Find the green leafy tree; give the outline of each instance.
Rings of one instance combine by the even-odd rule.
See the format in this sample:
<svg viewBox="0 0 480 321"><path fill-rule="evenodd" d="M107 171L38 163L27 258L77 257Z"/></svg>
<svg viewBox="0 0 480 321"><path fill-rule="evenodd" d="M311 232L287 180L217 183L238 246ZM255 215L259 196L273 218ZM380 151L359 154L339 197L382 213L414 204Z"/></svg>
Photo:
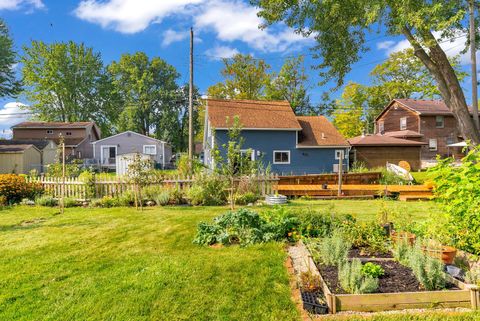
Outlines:
<svg viewBox="0 0 480 321"><path fill-rule="evenodd" d="M365 103L368 98L368 94L365 89L365 87L356 83L349 83L345 88L340 99L337 100L335 109L332 114L333 122L336 127L344 137L349 138L360 135L365 129L365 121L364 117Z"/></svg>
<svg viewBox="0 0 480 321"><path fill-rule="evenodd" d="M0 18L0 97L7 96L16 96L20 92L21 88L20 82L16 80L14 69L13 67L16 61L16 53L13 47L13 41L10 37L8 29L4 21Z"/></svg>
<svg viewBox="0 0 480 321"><path fill-rule="evenodd" d="M363 0L342 1L338 0L325 1L250 0L262 10L258 13L269 23L282 21L307 37L313 35L316 41L315 49L322 60L317 67L325 82L335 79L340 86L355 62L359 61L363 53L368 50L366 35L372 28L385 27L386 34L395 36L403 35L413 48L415 56L422 62L434 78L443 99L458 121L459 127L465 139L469 139L476 144L480 143L480 133L476 129L467 107L465 96L454 68L441 44L443 40L468 31L468 10L466 1L450 0L419 0L415 1ZM439 37L434 37L434 31L440 33Z"/></svg>
<svg viewBox="0 0 480 321"><path fill-rule="evenodd" d="M108 70L112 77L115 90L120 96L122 108L120 113L118 125L120 130L131 130L146 135L153 135L158 138L165 139L169 137L172 133L168 130L169 122L173 119L178 116L179 111L177 102L179 94L179 89L176 81L179 75L174 67L170 65L159 57L155 57L151 59L143 52L138 52L134 54L123 54L118 62L113 62L108 66Z"/></svg>
<svg viewBox="0 0 480 321"><path fill-rule="evenodd" d="M223 59L224 67L221 72L222 76L224 77L224 81L211 86L208 90L208 94L210 97L223 99L246 99L257 100L265 97L265 85L269 77L267 72L271 67L262 60L257 60L251 55L236 54L232 59Z"/></svg>
<svg viewBox="0 0 480 321"><path fill-rule="evenodd" d="M148 185L151 180L152 182L152 176L153 164L151 160L147 158L142 157L139 153L135 153L133 160L129 164L125 176L126 180L133 185L134 199L136 209L141 208L139 209L143 210L143 188Z"/></svg>
<svg viewBox="0 0 480 321"><path fill-rule="evenodd" d="M117 115L116 104L116 95L113 93L110 80L105 73L102 60L99 53L95 53L92 48L86 47L83 43L79 44L72 42L47 44L40 41L32 41L31 47L24 47L24 54L21 60L23 64L23 74L25 86L25 94L32 103L30 108L41 120L70 122L79 121L95 121L104 134L109 134L112 130Z"/></svg>
<svg viewBox="0 0 480 321"><path fill-rule="evenodd" d="M310 98L307 92L307 82L308 78L303 67L304 57L300 55L299 57L289 58L286 60L278 74L274 72L269 75L269 79L266 84L265 93L265 98L268 100L287 100L296 114L308 114L312 113L313 108L310 102Z"/></svg>

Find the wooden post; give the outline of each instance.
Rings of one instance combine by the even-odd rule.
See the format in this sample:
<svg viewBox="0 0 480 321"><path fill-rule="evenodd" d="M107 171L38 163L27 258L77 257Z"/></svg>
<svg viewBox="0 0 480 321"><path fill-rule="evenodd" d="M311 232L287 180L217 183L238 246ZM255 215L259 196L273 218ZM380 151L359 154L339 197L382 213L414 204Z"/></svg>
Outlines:
<svg viewBox="0 0 480 321"><path fill-rule="evenodd" d="M340 152L339 158L338 177L338 195L339 197L342 196L342 183L343 165L344 152L342 149Z"/></svg>

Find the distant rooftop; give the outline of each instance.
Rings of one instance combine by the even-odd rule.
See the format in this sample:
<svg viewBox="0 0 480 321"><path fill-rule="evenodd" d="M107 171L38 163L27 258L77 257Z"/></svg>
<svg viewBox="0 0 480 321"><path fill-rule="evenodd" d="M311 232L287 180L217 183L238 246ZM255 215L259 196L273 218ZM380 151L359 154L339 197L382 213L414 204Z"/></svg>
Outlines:
<svg viewBox="0 0 480 321"><path fill-rule="evenodd" d="M297 119L303 130L299 133L299 138L298 147L304 147L329 146L348 146L348 143L345 139L329 121L323 116L297 116Z"/></svg>
<svg viewBox="0 0 480 321"><path fill-rule="evenodd" d="M371 135L359 136L352 138L348 139L348 142L353 146L419 146L426 145L426 143L403 139L382 135L377 134L375 135Z"/></svg>
<svg viewBox="0 0 480 321"><path fill-rule="evenodd" d="M14 128L52 128L59 129L66 128L64 129L75 128L85 128L94 125L94 123L92 122L55 122L33 121L26 121L15 125L11 127Z"/></svg>

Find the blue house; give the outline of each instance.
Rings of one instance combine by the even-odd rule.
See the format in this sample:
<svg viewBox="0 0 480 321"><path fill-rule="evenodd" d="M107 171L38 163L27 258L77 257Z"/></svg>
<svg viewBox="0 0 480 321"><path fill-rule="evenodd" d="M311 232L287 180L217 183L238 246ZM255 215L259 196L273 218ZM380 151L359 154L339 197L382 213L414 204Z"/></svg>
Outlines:
<svg viewBox="0 0 480 321"><path fill-rule="evenodd" d="M288 102L284 101L219 100L215 99L208 99L206 109L204 139L204 163L212 169L215 165L211 153L212 147L217 145L221 154L225 155L222 145L228 142L228 130L232 125L234 117L238 116L243 129L241 135L244 139L243 152L252 151L251 160L261 160L265 166L270 165L272 171L281 175L294 174L312 174L338 172L339 158L343 155L342 163L347 166L350 146L346 140L324 116L296 116Z"/></svg>

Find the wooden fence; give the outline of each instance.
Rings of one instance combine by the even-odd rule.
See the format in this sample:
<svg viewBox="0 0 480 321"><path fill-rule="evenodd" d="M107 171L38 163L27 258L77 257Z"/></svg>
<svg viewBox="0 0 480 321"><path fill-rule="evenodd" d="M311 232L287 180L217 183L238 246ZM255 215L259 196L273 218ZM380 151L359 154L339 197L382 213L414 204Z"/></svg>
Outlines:
<svg viewBox="0 0 480 321"><path fill-rule="evenodd" d="M114 197L120 195L126 191L134 189L134 186L121 177L113 177L107 180L103 179L90 182L83 181L78 178L65 178L64 183L62 178L54 177L45 177L41 176L36 178L27 178L28 181L40 184L48 195L57 198L61 196L62 192L62 186L64 186L65 197L73 198L81 200L92 198L100 198L106 196L110 196ZM263 196L266 195L276 193L279 179L277 175L272 174L268 175L261 175L250 177L244 177L236 180L237 184L243 180L250 180L251 184L256 184L258 190ZM157 180L151 182L146 186L156 186L168 188L179 188L184 191L188 190L195 181L195 176L189 176L187 177L171 177L167 179Z"/></svg>
<svg viewBox="0 0 480 321"><path fill-rule="evenodd" d="M334 184L338 184L338 174L311 174L309 175L303 175L281 176L279 178L279 185L319 185L326 184L330 185ZM381 172L370 172L366 173L346 173L342 175L342 184L378 184L380 180L381 176Z"/></svg>

